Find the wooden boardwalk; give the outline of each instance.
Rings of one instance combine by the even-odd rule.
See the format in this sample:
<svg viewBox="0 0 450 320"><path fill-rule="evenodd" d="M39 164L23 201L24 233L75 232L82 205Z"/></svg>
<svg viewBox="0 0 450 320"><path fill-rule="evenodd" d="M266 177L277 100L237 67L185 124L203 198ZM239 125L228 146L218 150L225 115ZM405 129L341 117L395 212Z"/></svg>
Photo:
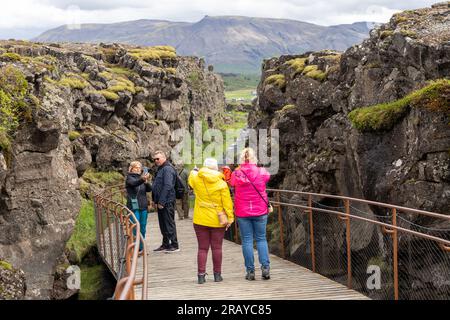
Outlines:
<svg viewBox="0 0 450 320"><path fill-rule="evenodd" d="M312 299L339 300L368 299L368 297L346 287L298 265L270 254L271 266L271 280L262 280L256 251L255 252L256 281L248 281L244 279L245 273L244 262L240 245L224 240L222 270L223 282L215 283L213 276L211 252L209 252L207 267L207 282L201 285L197 284L197 242L193 228L191 219L181 221L176 218L178 238L180 245L180 252L168 253L156 253L152 251L161 245L162 237L160 232L156 213L149 213L146 238L148 250L148 300L248 300L262 300L266 299L279 300L295 300ZM141 288L136 288L136 300L141 298ZM142 275L142 268L139 266L138 275Z"/></svg>

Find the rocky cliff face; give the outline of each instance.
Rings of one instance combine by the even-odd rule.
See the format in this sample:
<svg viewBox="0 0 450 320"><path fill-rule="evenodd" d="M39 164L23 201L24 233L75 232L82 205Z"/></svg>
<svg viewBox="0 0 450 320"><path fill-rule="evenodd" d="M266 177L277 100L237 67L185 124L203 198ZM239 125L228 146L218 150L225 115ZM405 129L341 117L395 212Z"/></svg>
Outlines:
<svg viewBox="0 0 450 320"><path fill-rule="evenodd" d="M295 56L284 56L265 61L254 112L250 116L250 126L258 128L278 128L280 132L280 171L272 180L273 186L282 189L345 195L448 214L450 210L450 129L449 125L450 87L450 2L445 2L429 8L395 14L389 23L371 31L370 39L343 52L324 51ZM383 248L383 238L373 226L354 225L351 233L356 235L352 247L355 253L371 244ZM295 221L291 226L292 240L289 244L291 256L295 256L305 238L305 231ZM369 217L388 214L369 207L359 207ZM342 252L342 234L336 234L335 248L328 248L329 252ZM419 224L431 227L433 222L424 219ZM417 222L417 216L410 216L409 220ZM338 203L321 203L338 207ZM431 275L433 269L422 268ZM449 228L444 223L438 226Z"/></svg>
<svg viewBox="0 0 450 320"><path fill-rule="evenodd" d="M220 117L225 105L222 79L205 69L204 61L194 57L178 57L172 47L139 48L116 45L63 45L51 46L22 42L0 42L0 148L0 256L25 271L27 282L27 296L31 298L50 298L56 262L62 254L80 208L79 179L88 168L123 171L131 160L149 158L156 149L171 151L170 133L175 128L189 128L195 120L207 120L211 125Z"/></svg>

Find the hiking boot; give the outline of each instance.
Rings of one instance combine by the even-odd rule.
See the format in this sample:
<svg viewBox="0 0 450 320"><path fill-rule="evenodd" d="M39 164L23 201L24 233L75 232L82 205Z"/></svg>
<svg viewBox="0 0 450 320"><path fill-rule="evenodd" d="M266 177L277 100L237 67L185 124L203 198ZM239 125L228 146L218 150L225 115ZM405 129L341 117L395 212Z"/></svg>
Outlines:
<svg viewBox="0 0 450 320"><path fill-rule="evenodd" d="M214 280L215 282L219 282L223 281L223 279L221 275L221 273L218 273L214 272Z"/></svg>
<svg viewBox="0 0 450 320"><path fill-rule="evenodd" d="M168 248L163 245L162 245L156 249L152 250L155 252L162 252L167 250Z"/></svg>
<svg viewBox="0 0 450 320"><path fill-rule="evenodd" d="M255 280L255 272L253 271L247 271L247 273L245 279L248 280Z"/></svg>
<svg viewBox="0 0 450 320"><path fill-rule="evenodd" d="M265 281L266 280L270 279L270 268L268 267L264 267L260 268L262 269L262 277Z"/></svg>
<svg viewBox="0 0 450 320"><path fill-rule="evenodd" d="M203 274L198 274L198 284L202 284L206 282L206 277L205 279L206 273Z"/></svg>
<svg viewBox="0 0 450 320"><path fill-rule="evenodd" d="M174 247L173 246L169 247L166 251L167 253L178 252L180 251L179 247Z"/></svg>

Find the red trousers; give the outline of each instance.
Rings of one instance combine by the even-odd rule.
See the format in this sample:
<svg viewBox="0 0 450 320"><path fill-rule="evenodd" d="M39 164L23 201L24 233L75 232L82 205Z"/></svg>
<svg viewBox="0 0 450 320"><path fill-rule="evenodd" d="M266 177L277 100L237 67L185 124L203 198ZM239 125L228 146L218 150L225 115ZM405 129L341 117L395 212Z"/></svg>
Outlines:
<svg viewBox="0 0 450 320"><path fill-rule="evenodd" d="M217 228L198 225L194 223L194 230L195 230L198 242L198 253L197 257L198 269L198 273L202 274L206 272L206 265L209 248L210 246L212 251L213 267L213 271L216 273L221 273L222 257L222 245L225 231L225 227L221 228Z"/></svg>

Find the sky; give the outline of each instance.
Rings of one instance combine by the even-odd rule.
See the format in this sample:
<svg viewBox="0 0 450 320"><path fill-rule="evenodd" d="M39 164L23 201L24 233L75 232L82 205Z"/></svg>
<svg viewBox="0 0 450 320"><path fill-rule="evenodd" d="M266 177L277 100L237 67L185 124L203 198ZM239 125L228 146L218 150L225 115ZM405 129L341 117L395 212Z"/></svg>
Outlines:
<svg viewBox="0 0 450 320"><path fill-rule="evenodd" d="M394 13L402 10L426 7L440 1L414 0L335 0L331 1L319 0L203 0L168 0L160 1L126 0L14 0L12 1L2 1L0 12L0 39L29 39L36 36L45 31L63 25L90 23L109 23L142 19L155 19L175 21L195 22L201 20L205 15L214 16L232 15L300 20L325 26L362 21L381 22L387 22Z"/></svg>

